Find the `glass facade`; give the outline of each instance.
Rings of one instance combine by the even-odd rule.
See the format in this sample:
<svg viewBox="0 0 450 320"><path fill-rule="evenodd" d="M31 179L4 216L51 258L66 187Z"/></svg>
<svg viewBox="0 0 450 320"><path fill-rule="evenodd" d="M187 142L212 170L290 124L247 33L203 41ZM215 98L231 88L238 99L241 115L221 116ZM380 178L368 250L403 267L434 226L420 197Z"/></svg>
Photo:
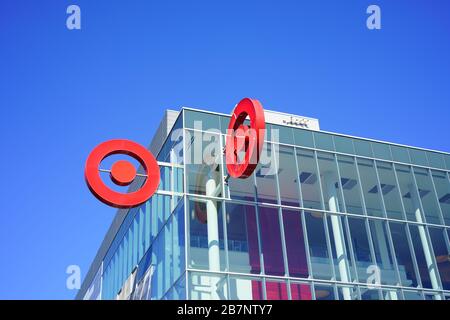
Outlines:
<svg viewBox="0 0 450 320"><path fill-rule="evenodd" d="M358 300L450 299L450 154L441 153L324 132L269 124L263 153L265 161L261 161L253 175L246 179L229 179L222 150L230 117L184 108L158 156L162 180L159 191L144 205L129 210L102 262L101 299L227 299Z"/></svg>

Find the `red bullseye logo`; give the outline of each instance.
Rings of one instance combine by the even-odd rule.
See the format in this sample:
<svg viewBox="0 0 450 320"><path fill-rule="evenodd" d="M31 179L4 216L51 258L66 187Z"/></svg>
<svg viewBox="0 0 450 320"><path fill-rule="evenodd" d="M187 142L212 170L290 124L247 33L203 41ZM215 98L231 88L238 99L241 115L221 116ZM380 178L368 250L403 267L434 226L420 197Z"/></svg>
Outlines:
<svg viewBox="0 0 450 320"><path fill-rule="evenodd" d="M156 191L160 182L160 173L158 164L152 154L144 147L134 142L127 140L110 140L100 144L92 151L87 160L85 170L85 179L90 190L99 200L111 206L118 208L129 208L137 206L148 200ZM129 193L122 193L114 191L104 184L100 176L100 163L107 157L116 154L122 154L130 156L138 161L144 169L146 178L144 183L139 190ZM123 160L119 160L113 164L109 172L111 180L116 184L121 186L125 186L129 185L133 182L137 175L136 169L130 162Z"/></svg>
<svg viewBox="0 0 450 320"><path fill-rule="evenodd" d="M130 208L135 207L147 201L156 191L160 182L160 172L158 164L152 154L144 147L134 142L127 140L111 140L100 144L92 151L87 160L85 170L85 179L90 190L100 201L117 208ZM263 107L257 99L244 98L237 105L233 111L229 125L226 139L225 156L229 176L233 178L247 178L252 175L258 164L264 143L265 129L265 119ZM99 167L102 161L107 157L115 154L124 154L132 157L140 163L145 172L145 181L139 190L129 193L120 193L111 189L101 180ZM129 162L124 160L119 160L113 164L109 172L111 180L119 186L126 186L131 184L137 176L136 168ZM199 220L206 222L206 215L199 213ZM250 125L245 124L247 117L250 121Z"/></svg>
<svg viewBox="0 0 450 320"><path fill-rule="evenodd" d="M255 99L245 98L238 103L234 110L229 124L226 142L226 163L228 172L232 178L249 178L258 165L264 142L265 130L265 119L263 107L259 101ZM250 126L243 124L248 116L250 120ZM239 159L241 153L243 159Z"/></svg>

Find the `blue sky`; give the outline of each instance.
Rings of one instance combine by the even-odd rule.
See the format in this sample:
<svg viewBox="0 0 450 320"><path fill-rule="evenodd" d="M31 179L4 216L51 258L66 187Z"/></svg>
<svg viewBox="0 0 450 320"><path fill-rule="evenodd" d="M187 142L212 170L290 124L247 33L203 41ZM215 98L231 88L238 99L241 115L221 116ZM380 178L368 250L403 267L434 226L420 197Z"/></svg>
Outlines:
<svg viewBox="0 0 450 320"><path fill-rule="evenodd" d="M221 1L194 0L190 1L107 1L103 0L43 1L5 0L0 3L0 113L2 200L0 231L0 298L71 299L77 293L66 289L66 266L78 264L84 276L116 211L97 201L87 189L83 176L85 158L96 144L114 138L127 138L145 145L149 144L165 108L188 106L229 113L240 99L247 96L257 98L269 109L320 118L321 129L450 152L448 121L450 117L450 2L422 0L370 1L359 0ZM366 8L371 4L380 5L382 14L382 30L366 29ZM66 7L75 3L81 7L82 30L66 29Z"/></svg>

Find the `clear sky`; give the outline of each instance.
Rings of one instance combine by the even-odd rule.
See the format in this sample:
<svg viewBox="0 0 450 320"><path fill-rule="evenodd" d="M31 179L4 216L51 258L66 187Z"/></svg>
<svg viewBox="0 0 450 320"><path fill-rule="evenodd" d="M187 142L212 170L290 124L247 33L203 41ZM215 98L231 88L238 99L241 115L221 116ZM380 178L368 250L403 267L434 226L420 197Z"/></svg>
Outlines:
<svg viewBox="0 0 450 320"><path fill-rule="evenodd" d="M83 174L85 160L92 148L100 142L114 138L124 138L148 145L166 108L179 109L182 105L229 113L240 99L247 96L260 99L264 108L319 118L322 129L342 133L450 152L449 129L450 101L450 2L444 0L384 1L346 0L234 1L188 0L176 1L75 0L43 1L1 0L0 5L0 132L1 140L0 175L1 179L0 264L0 298L73 298L76 292L66 289L66 266L78 264L84 276L116 212L95 199L85 185ZM381 7L382 30L368 30L366 26L366 9L372 3ZM66 9L72 3L81 7L81 30L67 30L66 25Z"/></svg>

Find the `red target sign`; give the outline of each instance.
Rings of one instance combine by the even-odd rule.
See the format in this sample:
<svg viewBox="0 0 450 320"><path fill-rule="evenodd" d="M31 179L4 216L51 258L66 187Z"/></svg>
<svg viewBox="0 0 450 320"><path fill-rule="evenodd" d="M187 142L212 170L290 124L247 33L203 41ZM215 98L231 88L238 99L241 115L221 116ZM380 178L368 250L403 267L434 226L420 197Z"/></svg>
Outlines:
<svg viewBox="0 0 450 320"><path fill-rule="evenodd" d="M160 171L157 162L152 154L144 147L134 142L127 140L111 140L102 143L93 149L87 160L85 168L85 180L90 190L100 201L111 206L119 208L128 208L135 207L147 201L156 191L160 182ZM233 178L247 178L253 173L259 162L264 142L265 130L265 120L263 107L257 99L244 98L237 105L233 111L227 132L225 153L226 163L229 175ZM115 154L123 154L131 156L141 164L145 171L146 180L139 190L129 193L123 193L117 192L105 185L100 176L99 164L107 157ZM135 167L129 162L124 160L119 160L113 164L109 171L111 180L119 186L126 186L132 183L137 175ZM245 124L248 117L250 124ZM202 219L206 222L206 216Z"/></svg>
<svg viewBox="0 0 450 320"><path fill-rule="evenodd" d="M157 189L160 182L160 173L158 165L152 154L144 147L134 142L127 140L111 140L102 143L95 148L88 157L85 168L85 179L88 186L91 191L98 199L104 203L117 208L129 208L137 206L148 200L154 193ZM146 180L139 190L129 193L122 193L114 191L104 184L100 176L99 166L103 159L114 154L123 154L131 156L141 164L145 171ZM112 165L110 172L111 180L118 185L122 186L126 186L132 183L136 177L136 168L129 162L124 160L120 160Z"/></svg>
<svg viewBox="0 0 450 320"><path fill-rule="evenodd" d="M247 178L252 174L259 162L261 152L264 144L265 128L265 119L263 107L257 99L244 98L237 105L234 110L229 124L226 141L226 163L228 172L232 178ZM250 120L250 126L245 125L245 121L248 116Z"/></svg>

